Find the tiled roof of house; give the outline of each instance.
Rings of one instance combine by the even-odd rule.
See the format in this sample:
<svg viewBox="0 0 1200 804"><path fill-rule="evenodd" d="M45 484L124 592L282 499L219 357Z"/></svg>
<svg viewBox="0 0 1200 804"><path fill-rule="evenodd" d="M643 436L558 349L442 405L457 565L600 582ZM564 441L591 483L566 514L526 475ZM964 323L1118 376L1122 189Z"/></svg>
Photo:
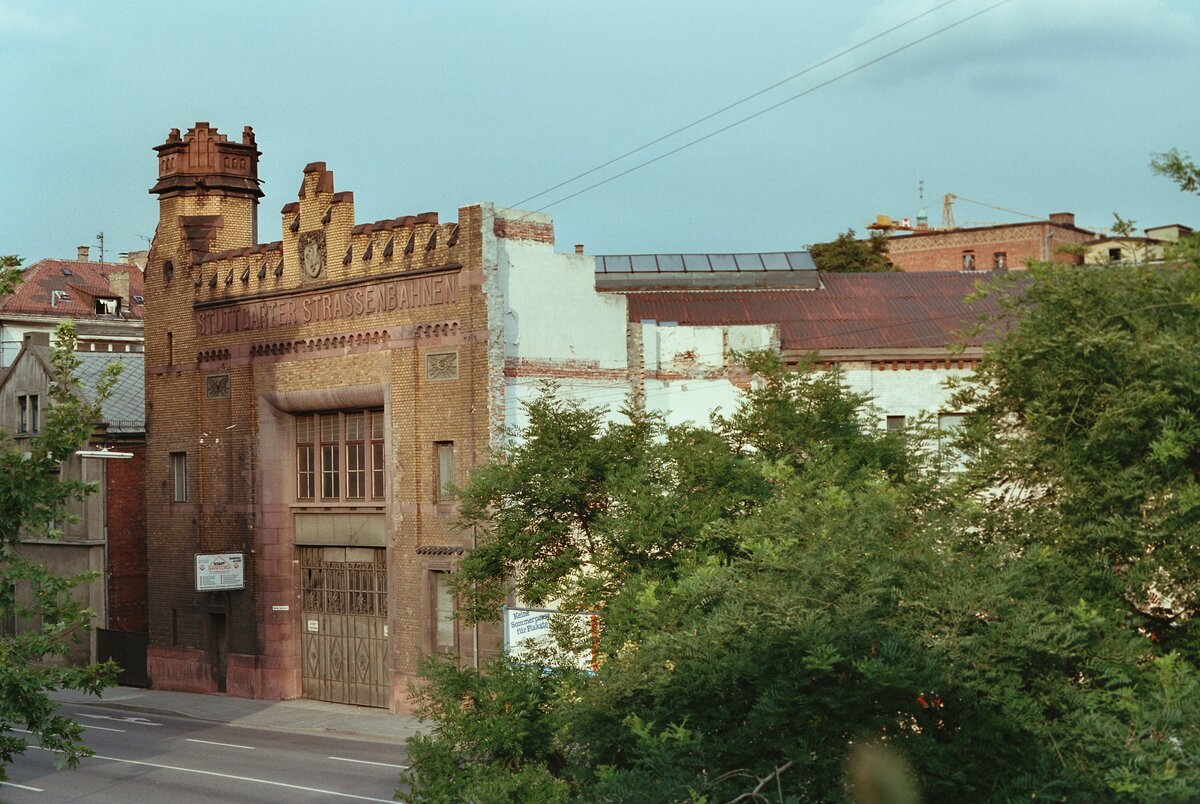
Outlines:
<svg viewBox="0 0 1200 804"><path fill-rule="evenodd" d="M43 259L22 270L22 280L10 295L0 299L0 315L11 314L42 315L78 319L99 319L112 317L96 314L94 301L97 296L114 296L108 277L117 272L128 274L130 304L121 312L126 320L143 320L145 307L137 300L143 297L143 274L135 265L67 260Z"/></svg>
<svg viewBox="0 0 1200 804"><path fill-rule="evenodd" d="M109 396L102 405L103 421L107 423L109 433L145 432L144 391L144 354L138 353L81 352L76 354L81 364L77 372L78 383L89 402L94 402L98 383L106 367L113 362L124 366Z"/></svg>
<svg viewBox="0 0 1200 804"><path fill-rule="evenodd" d="M996 302L990 298L968 303L964 298L975 290L978 283L995 276L989 272L868 273L850 274L821 272L820 287L809 290L748 290L734 291L700 290L643 291L627 293L629 321L652 320L688 325L779 324L783 350L817 350L927 347L940 349L964 341L960 334L972 325L982 313L997 311ZM965 338L967 345L980 345L990 339L986 333Z"/></svg>

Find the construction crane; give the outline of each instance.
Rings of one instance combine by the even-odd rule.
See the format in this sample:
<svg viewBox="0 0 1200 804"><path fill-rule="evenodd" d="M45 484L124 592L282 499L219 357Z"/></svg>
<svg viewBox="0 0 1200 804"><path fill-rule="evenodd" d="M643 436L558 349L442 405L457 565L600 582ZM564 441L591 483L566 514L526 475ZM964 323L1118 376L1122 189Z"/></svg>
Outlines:
<svg viewBox="0 0 1200 804"><path fill-rule="evenodd" d="M868 224L866 228L870 230L887 232L898 231L942 231L954 229L953 201L958 197L952 193L944 195L942 228L938 229L929 226L924 201L924 180L920 179L918 187L919 206L915 226L907 216L896 221L886 215L877 215L874 223Z"/></svg>
<svg viewBox="0 0 1200 804"><path fill-rule="evenodd" d="M954 202L958 200L1038 221L1045 220L1044 216L1035 215L1004 207L963 197L954 193L948 193L943 196L942 227L929 227L925 216L923 207L918 214L915 226L908 217L896 220L887 215L877 215L874 223L869 224L866 228L870 230L889 232L896 231L949 231L957 228L954 211ZM923 181L921 194L923 200Z"/></svg>

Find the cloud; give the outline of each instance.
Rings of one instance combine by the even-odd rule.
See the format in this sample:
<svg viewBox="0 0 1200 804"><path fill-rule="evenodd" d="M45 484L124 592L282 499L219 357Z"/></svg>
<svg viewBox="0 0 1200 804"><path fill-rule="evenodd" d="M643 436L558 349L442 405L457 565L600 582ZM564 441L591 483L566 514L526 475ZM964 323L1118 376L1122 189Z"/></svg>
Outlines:
<svg viewBox="0 0 1200 804"><path fill-rule="evenodd" d="M15 7L7 3L0 3L0 37L5 38L35 37L51 32L51 26L42 18L24 9Z"/></svg>
<svg viewBox="0 0 1200 804"><path fill-rule="evenodd" d="M1045 82L1057 82L1056 70L1101 62L1108 71L1121 64L1133 65L1191 51L1199 31L1196 16L1168 6L1163 0L1014 0L918 45L897 58L894 63L905 70L904 80L957 78L977 88L1007 90L1030 83L1030 77L1041 73ZM994 0L959 0L890 35L872 47L872 53L880 53L916 39L993 4ZM847 39L854 44L937 6L944 0L891 0L879 3L867 13L862 25ZM1011 81L1002 74L1005 70L1014 73Z"/></svg>

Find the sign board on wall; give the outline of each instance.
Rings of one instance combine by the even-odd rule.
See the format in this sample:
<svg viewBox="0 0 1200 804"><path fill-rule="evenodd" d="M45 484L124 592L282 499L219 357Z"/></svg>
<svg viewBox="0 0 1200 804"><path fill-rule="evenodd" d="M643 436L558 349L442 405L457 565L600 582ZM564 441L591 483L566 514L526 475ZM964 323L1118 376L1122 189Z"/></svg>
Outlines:
<svg viewBox="0 0 1200 804"><path fill-rule="evenodd" d="M196 554L195 560L196 591L210 591L239 590L244 588L244 558L242 553L226 553L222 554Z"/></svg>
<svg viewBox="0 0 1200 804"><path fill-rule="evenodd" d="M504 637L504 653L508 657L533 664L545 664L548 656L554 655L565 659L567 663L584 670L597 670L598 664L599 616L593 612L561 612L557 610L510 607L505 607L503 613ZM567 642L565 649L561 642Z"/></svg>

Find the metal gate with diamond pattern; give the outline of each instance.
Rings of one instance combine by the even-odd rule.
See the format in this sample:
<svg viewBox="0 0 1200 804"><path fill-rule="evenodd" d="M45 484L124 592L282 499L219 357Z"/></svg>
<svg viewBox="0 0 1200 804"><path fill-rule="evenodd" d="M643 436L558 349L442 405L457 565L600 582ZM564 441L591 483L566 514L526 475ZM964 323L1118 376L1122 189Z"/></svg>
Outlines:
<svg viewBox="0 0 1200 804"><path fill-rule="evenodd" d="M300 547L300 558L303 590L302 601L302 689L305 697L334 702L387 708L390 688L386 672L387 620L387 576L385 550L380 548L336 547Z"/></svg>

